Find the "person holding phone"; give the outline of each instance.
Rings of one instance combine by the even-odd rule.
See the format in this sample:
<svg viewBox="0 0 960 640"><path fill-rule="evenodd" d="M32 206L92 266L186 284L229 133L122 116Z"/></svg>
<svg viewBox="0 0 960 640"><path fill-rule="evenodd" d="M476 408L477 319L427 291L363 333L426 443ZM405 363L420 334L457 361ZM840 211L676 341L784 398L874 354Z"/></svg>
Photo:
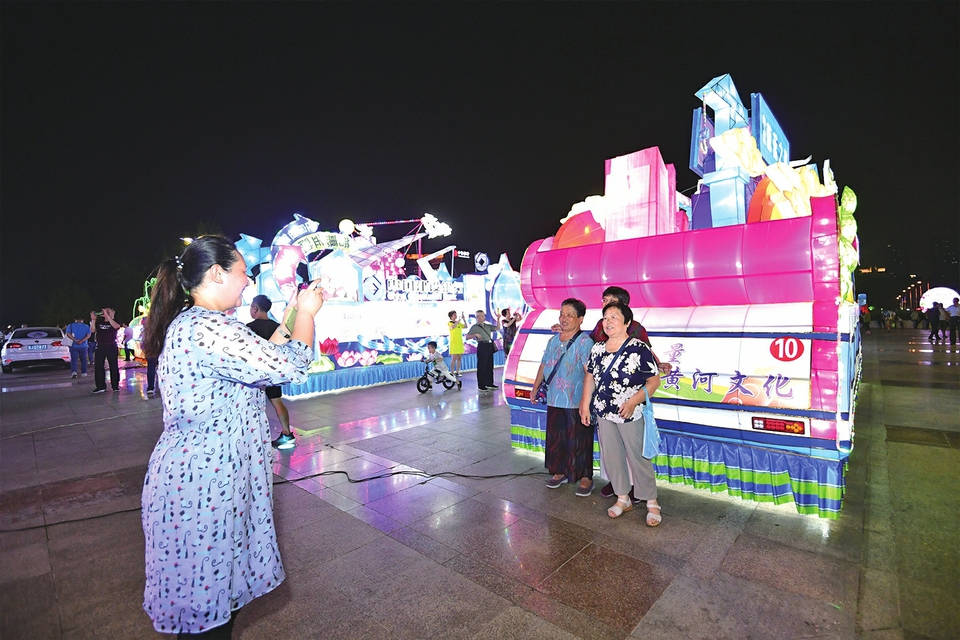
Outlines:
<svg viewBox="0 0 960 640"><path fill-rule="evenodd" d="M106 306L100 313L90 311L90 330L95 336L96 345L95 360L95 385L94 394L105 393L106 389L106 383L105 370L107 364L110 368L111 386L114 392L119 391L119 348L117 342L117 334L121 326L115 319L115 310Z"/></svg>
<svg viewBox="0 0 960 640"><path fill-rule="evenodd" d="M451 358L451 363L450 367L451 371L456 378L460 378L461 372L461 360L464 352L463 331L466 327L462 313L458 319L457 311L453 310L448 313L448 326L450 334L449 343L449 351Z"/></svg>
<svg viewBox="0 0 960 640"><path fill-rule="evenodd" d="M242 304L242 293L249 283L244 260L231 242L220 236L204 236L192 242L180 256L160 264L142 348L146 357L158 356L159 384L163 401L164 429L150 459L142 493L142 524L145 537L145 572L144 607L158 632L230 638L236 612L255 598L273 590L286 578L277 545L272 503L272 453L263 387L306 380L314 338L314 317L323 304L323 290L314 283L296 294L289 307L297 309L291 330L281 324L266 341L227 312Z"/></svg>

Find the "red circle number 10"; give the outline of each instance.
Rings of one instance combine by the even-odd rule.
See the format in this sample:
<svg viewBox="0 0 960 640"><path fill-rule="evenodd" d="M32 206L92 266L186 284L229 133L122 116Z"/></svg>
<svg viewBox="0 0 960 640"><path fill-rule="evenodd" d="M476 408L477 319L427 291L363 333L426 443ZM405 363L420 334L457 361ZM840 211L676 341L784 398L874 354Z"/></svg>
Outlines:
<svg viewBox="0 0 960 640"><path fill-rule="evenodd" d="M804 348L803 343L798 339L794 337L781 337L772 341L770 347L771 356L780 361L788 362L796 360L803 354Z"/></svg>

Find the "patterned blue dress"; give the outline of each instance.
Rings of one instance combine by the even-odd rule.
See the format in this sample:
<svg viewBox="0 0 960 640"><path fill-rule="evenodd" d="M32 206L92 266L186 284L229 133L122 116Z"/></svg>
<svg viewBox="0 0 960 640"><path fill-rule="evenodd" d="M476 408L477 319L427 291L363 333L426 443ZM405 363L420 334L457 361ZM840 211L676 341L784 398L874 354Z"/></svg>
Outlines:
<svg viewBox="0 0 960 640"><path fill-rule="evenodd" d="M168 329L159 362L164 428L150 460L142 496L142 521L146 544L144 608L161 633L198 633L227 623L233 611L280 585L285 576L277 546L272 507L272 478L270 437L263 387L291 382L304 382L312 353L308 345L295 341L280 346L261 339L243 324L223 313L194 306L178 315Z"/></svg>

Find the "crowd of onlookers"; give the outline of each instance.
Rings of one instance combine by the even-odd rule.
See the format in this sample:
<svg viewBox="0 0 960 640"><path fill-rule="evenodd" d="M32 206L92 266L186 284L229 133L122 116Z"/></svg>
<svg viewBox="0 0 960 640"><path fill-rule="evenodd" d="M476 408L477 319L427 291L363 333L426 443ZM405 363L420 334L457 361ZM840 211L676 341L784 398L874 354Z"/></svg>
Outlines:
<svg viewBox="0 0 960 640"><path fill-rule="evenodd" d="M918 329L931 331L928 337L930 342L946 342L949 335L951 344L956 344L957 340L956 334L960 320L960 299L954 298L953 304L948 306L936 301L928 310L916 309L912 310L872 309L861 314L861 326L865 330L872 328L884 328L889 331L893 329Z"/></svg>
<svg viewBox="0 0 960 640"><path fill-rule="evenodd" d="M957 344L957 335L960 328L960 298L954 298L952 306L946 307L941 303L935 301L932 307L926 311L926 319L930 329L928 341L933 342L946 342L948 334L952 345Z"/></svg>
<svg viewBox="0 0 960 640"><path fill-rule="evenodd" d="M885 328L889 331L893 329L914 328L929 331L928 341L932 343L946 343L949 337L950 343L955 345L957 341L957 334L960 329L960 298L954 298L950 307L938 302L933 302L931 307L925 311L921 310L905 310L895 311L891 309L883 309L875 310L863 314L861 320L865 328Z"/></svg>

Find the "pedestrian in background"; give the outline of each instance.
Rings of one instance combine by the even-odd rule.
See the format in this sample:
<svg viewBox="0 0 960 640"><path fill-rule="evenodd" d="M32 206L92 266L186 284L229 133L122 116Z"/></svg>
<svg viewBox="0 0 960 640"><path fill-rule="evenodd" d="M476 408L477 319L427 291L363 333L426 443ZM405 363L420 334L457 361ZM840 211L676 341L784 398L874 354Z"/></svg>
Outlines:
<svg viewBox="0 0 960 640"><path fill-rule="evenodd" d="M277 439L272 441L272 446L281 450L296 447L296 442L290 426L289 413L282 400L282 390L280 386L269 386L264 389L266 397L275 409L281 426L281 432ZM269 340L279 326L278 322L270 318L268 314L272 306L271 300L266 295L258 295L253 298L250 307L250 314L253 319L247 326L255 333L265 340Z"/></svg>
<svg viewBox="0 0 960 640"><path fill-rule="evenodd" d="M955 297L953 300L953 304L946 309L949 315L949 327L950 341L951 345L956 345L957 341L958 331L960 331L960 298Z"/></svg>
<svg viewBox="0 0 960 640"><path fill-rule="evenodd" d="M450 369L454 376L458 378L461 376L461 362L464 351L463 332L466 326L463 316L457 317L457 311L453 310L448 313L448 326L450 334L449 341L449 352L451 356L451 362Z"/></svg>
<svg viewBox="0 0 960 640"><path fill-rule="evenodd" d="M125 358L125 362L130 362L132 355L135 360L135 355L132 350L133 334L133 329L126 323L122 323L122 337L124 346Z"/></svg>
<svg viewBox="0 0 960 640"><path fill-rule="evenodd" d="M503 347L505 355L509 353L516 336L520 320L522 319L521 315L517 312L511 313L510 309L502 309L501 316L501 327L503 334Z"/></svg>
<svg viewBox="0 0 960 640"><path fill-rule="evenodd" d="M948 334L950 314L949 313L942 303L938 303L938 310L940 322L940 336L942 341L946 343Z"/></svg>
<svg viewBox="0 0 960 640"><path fill-rule="evenodd" d="M145 356L147 363L147 388L146 393L151 398L155 393L155 385L158 360L158 356ZM150 321L150 315L145 315L141 321L141 344L142 342L142 337L146 335L148 326Z"/></svg>
<svg viewBox="0 0 960 640"><path fill-rule="evenodd" d="M87 364L88 340L91 334L90 327L85 323L82 315L76 315L73 323L66 326L66 334L72 341L70 348L71 362L71 378L78 378L78 369L83 377L87 377Z"/></svg>
<svg viewBox="0 0 960 640"><path fill-rule="evenodd" d="M928 336L928 341L932 343L939 342L940 338L939 334L940 326L940 318L939 303L933 302L931 307L926 311L926 317L930 327L930 332Z"/></svg>
<svg viewBox="0 0 960 640"><path fill-rule="evenodd" d="M95 366L95 357L97 345L95 332L90 332L87 342L87 361L89 366L91 367ZM95 314L97 312L91 312Z"/></svg>
<svg viewBox="0 0 960 640"><path fill-rule="evenodd" d="M498 329L497 325L486 322L485 312L479 309L476 313L476 323L468 330L467 337L474 337L477 341L477 382L479 391L486 391L498 388L494 383L494 355L495 351L494 334Z"/></svg>
<svg viewBox="0 0 960 640"><path fill-rule="evenodd" d="M91 333L95 333L97 345L95 355L95 385L94 394L106 392L105 363L109 365L111 377L111 385L114 392L119 391L119 366L118 362L119 350L117 343L117 334L121 326L115 319L115 310L106 306L99 314L91 312L90 327Z"/></svg>

